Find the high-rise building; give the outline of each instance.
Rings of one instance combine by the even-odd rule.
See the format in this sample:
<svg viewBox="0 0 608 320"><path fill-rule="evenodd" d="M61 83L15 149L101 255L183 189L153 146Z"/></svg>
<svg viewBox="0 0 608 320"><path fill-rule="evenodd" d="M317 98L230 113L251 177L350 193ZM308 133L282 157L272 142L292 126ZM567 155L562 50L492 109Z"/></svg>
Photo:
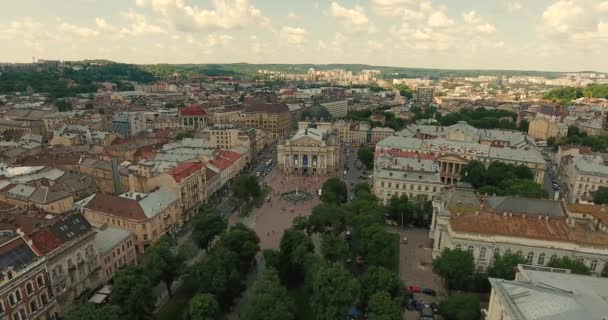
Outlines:
<svg viewBox="0 0 608 320"><path fill-rule="evenodd" d="M418 87L416 91L416 104L422 107L427 107L432 104L434 100L435 88L436 87Z"/></svg>

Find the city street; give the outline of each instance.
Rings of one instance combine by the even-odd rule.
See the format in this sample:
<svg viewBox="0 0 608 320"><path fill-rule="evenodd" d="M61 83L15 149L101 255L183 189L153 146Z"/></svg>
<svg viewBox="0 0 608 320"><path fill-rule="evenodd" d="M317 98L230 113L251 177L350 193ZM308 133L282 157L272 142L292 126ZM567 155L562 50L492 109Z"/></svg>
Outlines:
<svg viewBox="0 0 608 320"><path fill-rule="evenodd" d="M368 170L363 166L361 170L356 167L357 159L357 149L358 148L346 145L346 149L343 149L343 154L342 158L343 164L340 174L340 178L341 178L346 182L349 192L349 199L352 199L354 196L354 187L357 183L368 181L360 178L363 176L364 177L372 173L372 170ZM349 168L344 176L344 165L347 165ZM367 175L363 174L364 171Z"/></svg>

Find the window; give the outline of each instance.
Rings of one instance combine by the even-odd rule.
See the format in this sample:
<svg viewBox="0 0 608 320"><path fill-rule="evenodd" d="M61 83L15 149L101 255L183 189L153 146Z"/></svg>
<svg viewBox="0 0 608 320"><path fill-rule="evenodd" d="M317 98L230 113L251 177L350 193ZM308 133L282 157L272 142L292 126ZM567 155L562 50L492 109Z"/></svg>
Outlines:
<svg viewBox="0 0 608 320"><path fill-rule="evenodd" d="M3 301L0 301L0 316L3 315L4 315L5 311Z"/></svg>
<svg viewBox="0 0 608 320"><path fill-rule="evenodd" d="M550 258L550 260L551 262L556 260L557 258L557 257L554 253Z"/></svg>
<svg viewBox="0 0 608 320"><path fill-rule="evenodd" d="M545 257L545 253L541 253L538 258L537 264L540 265L544 265Z"/></svg>
<svg viewBox="0 0 608 320"><path fill-rule="evenodd" d="M477 269L477 273L483 273L484 269L484 267L482 266L478 266Z"/></svg>
<svg viewBox="0 0 608 320"><path fill-rule="evenodd" d="M523 253L520 249L518 252L517 250L517 255L521 257L522 255L523 257Z"/></svg>
<svg viewBox="0 0 608 320"><path fill-rule="evenodd" d="M527 256L527 259L526 260L528 264L532 264L533 262L534 257L534 253L533 252L529 252Z"/></svg>
<svg viewBox="0 0 608 320"><path fill-rule="evenodd" d="M480 253L479 258L481 259L485 259L486 255L486 250L488 250L484 247L483 246L480 250Z"/></svg>
<svg viewBox="0 0 608 320"><path fill-rule="evenodd" d="M22 295L20 290L18 288L15 292L15 296L17 301L20 302L22 299Z"/></svg>
<svg viewBox="0 0 608 320"><path fill-rule="evenodd" d="M495 248L494 251L494 258L498 257L500 254L500 248Z"/></svg>
<svg viewBox="0 0 608 320"><path fill-rule="evenodd" d="M474 248L473 246L468 246L467 251L472 254L473 254Z"/></svg>
<svg viewBox="0 0 608 320"><path fill-rule="evenodd" d="M457 244L456 247L456 249L461 250L462 250L462 245L461 244Z"/></svg>
<svg viewBox="0 0 608 320"><path fill-rule="evenodd" d="M9 303L11 307L15 305L17 302L16 298L14 293L10 293L8 296Z"/></svg>
<svg viewBox="0 0 608 320"><path fill-rule="evenodd" d="M37 278L37 285L39 289L43 287L44 285L44 277L42 275L38 275Z"/></svg>
<svg viewBox="0 0 608 320"><path fill-rule="evenodd" d="M506 249L505 254L511 254L511 249Z"/></svg>
<svg viewBox="0 0 608 320"><path fill-rule="evenodd" d="M592 260L590 266L590 271L595 272L597 268L598 261L596 260Z"/></svg>
<svg viewBox="0 0 608 320"><path fill-rule="evenodd" d="M28 296L33 294L34 292L34 287L32 282L28 282L26 285L26 292Z"/></svg>
<svg viewBox="0 0 608 320"><path fill-rule="evenodd" d="M29 303L31 312L34 313L36 312L38 308L36 299L35 298L31 300L30 301Z"/></svg>

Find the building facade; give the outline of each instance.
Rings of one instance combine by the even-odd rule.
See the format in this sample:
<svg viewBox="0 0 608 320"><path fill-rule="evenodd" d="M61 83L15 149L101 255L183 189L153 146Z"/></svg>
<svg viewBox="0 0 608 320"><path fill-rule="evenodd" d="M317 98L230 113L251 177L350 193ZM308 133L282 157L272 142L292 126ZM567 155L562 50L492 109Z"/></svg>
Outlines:
<svg viewBox="0 0 608 320"><path fill-rule="evenodd" d="M562 169L564 181L568 190L564 190L566 194L566 198L570 203L583 202L592 202L595 192L601 187L608 187L608 166L601 155L585 154L579 154L572 157L568 157Z"/></svg>
<svg viewBox="0 0 608 320"><path fill-rule="evenodd" d="M291 123L291 114L288 106L283 103L248 103L242 113L241 113L233 118L234 123L247 127L251 127L268 131L274 139L287 137L290 131Z"/></svg>
<svg viewBox="0 0 608 320"><path fill-rule="evenodd" d="M138 112L123 112L115 114L112 118L111 131L112 131L117 133L124 137L129 137L145 130L146 128L146 121L143 115Z"/></svg>
<svg viewBox="0 0 608 320"><path fill-rule="evenodd" d="M95 245L100 257L100 281L105 284L109 283L115 273L126 266L137 264L137 254L134 233L128 230L109 227L104 225L96 230Z"/></svg>
<svg viewBox="0 0 608 320"><path fill-rule="evenodd" d="M297 132L293 137L280 143L277 147L277 162L279 167L284 173L289 174L320 175L330 175L338 173L340 168L340 145L338 136L321 129L313 128L306 128Z"/></svg>

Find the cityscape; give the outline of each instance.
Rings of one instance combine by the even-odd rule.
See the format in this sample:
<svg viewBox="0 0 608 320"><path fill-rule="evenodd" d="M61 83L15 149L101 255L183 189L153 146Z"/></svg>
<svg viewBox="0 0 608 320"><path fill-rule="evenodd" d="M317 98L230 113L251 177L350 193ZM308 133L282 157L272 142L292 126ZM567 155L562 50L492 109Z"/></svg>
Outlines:
<svg viewBox="0 0 608 320"><path fill-rule="evenodd" d="M269 3L259 0L145 0L114 2L57 0L56 4L25 1L0 14L0 38L7 47L0 55L0 320L415 320L608 320L608 66L605 58L608 2L596 0L545 0L542 4L511 1L471 2L389 0Z"/></svg>

